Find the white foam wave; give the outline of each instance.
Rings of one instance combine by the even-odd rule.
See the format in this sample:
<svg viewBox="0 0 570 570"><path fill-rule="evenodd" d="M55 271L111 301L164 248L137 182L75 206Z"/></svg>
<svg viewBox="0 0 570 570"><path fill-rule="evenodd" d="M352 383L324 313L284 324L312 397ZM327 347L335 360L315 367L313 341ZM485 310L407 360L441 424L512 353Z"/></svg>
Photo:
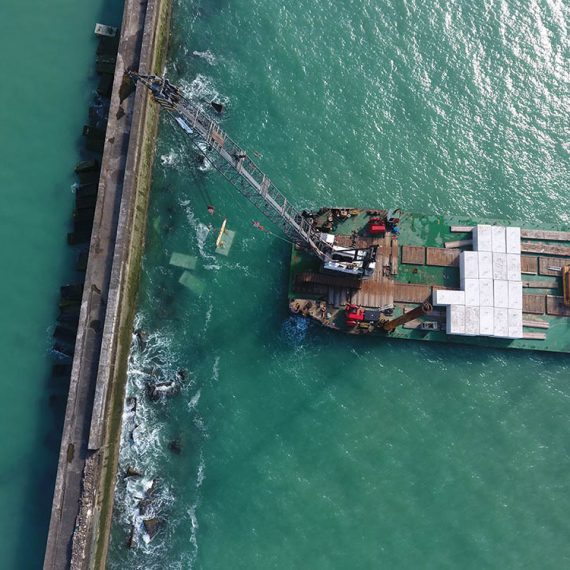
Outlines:
<svg viewBox="0 0 570 570"><path fill-rule="evenodd" d="M209 50L204 51L200 51L194 50L191 54L195 56L205 60L208 64L212 66L216 64L216 56Z"/></svg>

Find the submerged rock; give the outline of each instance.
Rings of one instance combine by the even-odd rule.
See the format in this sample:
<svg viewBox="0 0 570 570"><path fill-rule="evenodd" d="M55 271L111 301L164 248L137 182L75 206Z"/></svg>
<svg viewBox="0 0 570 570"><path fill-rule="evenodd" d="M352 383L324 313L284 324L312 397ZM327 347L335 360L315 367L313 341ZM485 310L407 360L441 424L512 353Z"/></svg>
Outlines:
<svg viewBox="0 0 570 570"><path fill-rule="evenodd" d="M142 329L136 329L135 334L137 341L138 346L140 351L144 351L147 345L148 339L149 336L147 332Z"/></svg>
<svg viewBox="0 0 570 570"><path fill-rule="evenodd" d="M153 518L149 519L145 519L143 522L144 528L151 541L160 529L161 521L157 518Z"/></svg>
<svg viewBox="0 0 570 570"><path fill-rule="evenodd" d="M129 465L126 470L125 478L132 477L141 477L142 475L140 472L133 467Z"/></svg>
<svg viewBox="0 0 570 570"><path fill-rule="evenodd" d="M181 454L182 450L182 444L180 440L176 439L171 441L168 444L168 449L173 452L173 453L178 455Z"/></svg>
<svg viewBox="0 0 570 570"><path fill-rule="evenodd" d="M135 545L135 526L131 523L129 534L127 538L126 544L127 548L132 549Z"/></svg>

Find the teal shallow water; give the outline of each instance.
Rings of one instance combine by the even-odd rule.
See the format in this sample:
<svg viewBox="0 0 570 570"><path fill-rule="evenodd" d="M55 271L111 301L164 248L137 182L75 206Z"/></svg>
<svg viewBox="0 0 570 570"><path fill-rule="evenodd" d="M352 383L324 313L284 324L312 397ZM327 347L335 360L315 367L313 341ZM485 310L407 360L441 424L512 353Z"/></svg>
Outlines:
<svg viewBox="0 0 570 570"><path fill-rule="evenodd" d="M0 212L0 257L2 261L0 359L2 363L0 411L0 494L2 535L0 541L0 558L2 568L40 568L42 563L49 520L65 400L66 385L50 379L52 361L50 353L60 285L73 276L71 270L73 258L66 243L73 207L72 170L79 157L79 140L96 84L94 74L96 41L93 32L95 22L102 18L120 22L121 6L105 6L103 1L92 2L86 7L67 0L56 3L3 1L0 5L0 49L4 84L0 96L0 190L2 197Z"/></svg>
<svg viewBox="0 0 570 570"><path fill-rule="evenodd" d="M137 325L151 334L145 350L135 343L130 361L129 396L137 398L136 412L125 411L121 470L134 465L145 477L118 481L110 567L115 568L427 568L559 568L569 566L568 490L570 393L567 358L560 356L353 339L314 327L286 313L288 245L254 230L250 221L264 219L215 173L202 171L176 130L163 118L158 145ZM569 150L565 122L570 103L568 8L559 2L434 3L375 1L312 4L291 1L213 2L176 2L168 76L205 103L213 97L228 104L223 127L250 152L261 152L260 165L300 208L330 204L401 207L407 210L519 219L531 224L568 221ZM206 290L200 297L177 283L182 271L167 264L174 251L198 256L196 275ZM144 393L147 383L172 379L182 369L189 371L179 394L153 403ZM228 258L212 254L216 231L225 216L237 236ZM159 516L165 523L150 543L141 519ZM155 478L155 492L142 517L139 502ZM131 524L135 527L136 549L124 547ZM182 444L179 456L167 448L173 439ZM212 219L205 209L210 201L217 207Z"/></svg>

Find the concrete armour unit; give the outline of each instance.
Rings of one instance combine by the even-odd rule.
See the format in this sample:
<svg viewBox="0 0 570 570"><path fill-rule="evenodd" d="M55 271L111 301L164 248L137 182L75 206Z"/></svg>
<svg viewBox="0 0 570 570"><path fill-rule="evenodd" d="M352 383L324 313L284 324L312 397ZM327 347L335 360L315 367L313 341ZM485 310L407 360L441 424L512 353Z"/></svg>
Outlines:
<svg viewBox="0 0 570 570"><path fill-rule="evenodd" d="M433 304L438 306L453 305L463 305L465 302L465 295L463 291L451 290L447 290L441 289L433 292Z"/></svg>
<svg viewBox="0 0 570 570"><path fill-rule="evenodd" d="M493 279L479 279L479 294L480 306L485 307L494 307L494 300Z"/></svg>
<svg viewBox="0 0 570 570"><path fill-rule="evenodd" d="M508 300L508 281L504 280L494 280L494 306L497 308L508 308L509 301Z"/></svg>
<svg viewBox="0 0 570 570"><path fill-rule="evenodd" d="M473 250L481 252L492 252L492 226L483 224L479 224L472 230L473 242Z"/></svg>
<svg viewBox="0 0 570 570"><path fill-rule="evenodd" d="M446 312L446 333L448 334L465 335L465 306L461 305L448 305Z"/></svg>
<svg viewBox="0 0 570 570"><path fill-rule="evenodd" d="M521 278L521 258L520 254L506 253L507 273L507 279L511 281L519 281Z"/></svg>
<svg viewBox="0 0 570 570"><path fill-rule="evenodd" d="M480 310L479 306L465 306L465 334L471 336L476 336L480 335Z"/></svg>
<svg viewBox="0 0 570 570"><path fill-rule="evenodd" d="M502 252L501 253L493 252L493 279L498 280L507 280L507 262L506 253Z"/></svg>
<svg viewBox="0 0 570 570"><path fill-rule="evenodd" d="M465 278L467 279L462 279L461 285L463 290L465 294L465 306L480 306L480 300L479 279L469 279Z"/></svg>
<svg viewBox="0 0 570 570"><path fill-rule="evenodd" d="M514 254L521 255L521 233L519 227L506 227L506 252L510 254Z"/></svg>
<svg viewBox="0 0 570 570"><path fill-rule="evenodd" d="M486 251L477 252L478 258L478 268L479 270L478 275L479 279L493 279L493 262L492 252Z"/></svg>
<svg viewBox="0 0 570 570"><path fill-rule="evenodd" d="M492 249L493 253L506 253L506 232L504 226L492 226Z"/></svg>
<svg viewBox="0 0 570 570"><path fill-rule="evenodd" d="M495 307L494 312L494 332L493 336L507 338L509 333L508 320L508 309L504 308L499 308Z"/></svg>
<svg viewBox="0 0 570 570"><path fill-rule="evenodd" d="M522 281L508 281L508 308L522 310L522 301L523 303L522 294Z"/></svg>
<svg viewBox="0 0 570 570"><path fill-rule="evenodd" d="M479 334L485 336L494 336L494 307L480 307L480 330Z"/></svg>
<svg viewBox="0 0 570 570"><path fill-rule="evenodd" d="M460 255L460 274L462 279L476 279L479 277L478 260L478 253L474 251L463 251Z"/></svg>

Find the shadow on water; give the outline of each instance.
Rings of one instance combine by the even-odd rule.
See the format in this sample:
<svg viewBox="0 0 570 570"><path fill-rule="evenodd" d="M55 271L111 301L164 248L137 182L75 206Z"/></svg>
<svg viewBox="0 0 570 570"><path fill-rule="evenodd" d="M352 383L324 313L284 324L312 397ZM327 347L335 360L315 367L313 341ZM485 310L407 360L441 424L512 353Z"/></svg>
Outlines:
<svg viewBox="0 0 570 570"><path fill-rule="evenodd" d="M53 364L71 364L72 358L58 359L52 357L50 348L55 340L51 336L54 329L57 317L58 292L54 292L46 300L53 308L52 318L45 340L46 354L45 363L45 371L42 377L30 380L38 383L38 390L42 395L37 415L40 419L36 425L35 442L31 447L25 463L28 467L12 475L21 479L25 498L25 515L22 519L23 523L19 533L19 542L13 550L16 558L12 561L3 559L3 568L41 568L44 559L56 474L69 387L69 373L57 376L52 374ZM66 233L71 225L72 217L72 196L69 192L66 207L69 211L69 224L67 228L61 228L61 244L66 250L60 284L81 282L85 275L75 272L76 251L72 251L66 243ZM113 2L113 0L103 0L100 11L93 24L100 22L112 25L120 25L123 9L123 2ZM97 44L94 34L92 40L92 67L85 70L84 87L86 93L94 93L99 77L89 70L94 68ZM75 164L84 157L83 146L83 137L78 136L78 151L76 156L69 156L67 161L70 174ZM65 189L68 172L57 185L58 193ZM81 134L82 124L77 124L77 133ZM84 117L87 124L88 110L86 106Z"/></svg>

